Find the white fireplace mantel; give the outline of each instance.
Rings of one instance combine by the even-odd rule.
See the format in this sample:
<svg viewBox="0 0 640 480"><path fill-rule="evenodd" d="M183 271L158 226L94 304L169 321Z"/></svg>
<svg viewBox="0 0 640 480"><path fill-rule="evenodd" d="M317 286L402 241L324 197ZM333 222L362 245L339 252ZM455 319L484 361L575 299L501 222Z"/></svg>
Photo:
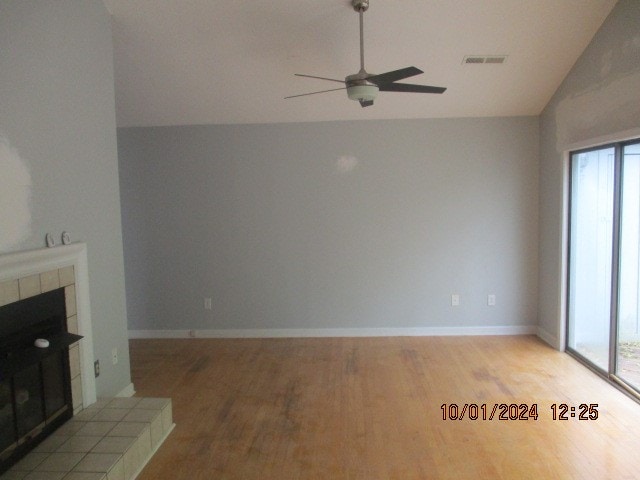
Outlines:
<svg viewBox="0 0 640 480"><path fill-rule="evenodd" d="M20 278L70 266L74 266L78 325L78 333L84 337L80 344L80 365L82 376L82 391L84 408L96 402L96 388L93 367L93 351L91 314L89 290L89 282L86 243L73 243L73 244L50 248L39 249L2 254L0 256L0 282Z"/></svg>

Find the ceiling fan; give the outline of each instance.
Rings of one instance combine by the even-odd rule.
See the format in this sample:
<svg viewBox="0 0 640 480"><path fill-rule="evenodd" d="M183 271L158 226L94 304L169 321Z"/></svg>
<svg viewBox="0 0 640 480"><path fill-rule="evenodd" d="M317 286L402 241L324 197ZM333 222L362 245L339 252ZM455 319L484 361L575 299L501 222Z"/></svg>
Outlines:
<svg viewBox="0 0 640 480"><path fill-rule="evenodd" d="M413 84L397 83L397 81L424 73L416 67L408 67L380 74L373 74L367 73L364 67L364 46L363 23L363 13L369 9L369 0L352 0L352 5L355 11L359 13L360 35L360 72L348 76L343 80L300 74L294 74L297 76L324 80L341 83L344 87L284 97L287 99L346 89L349 99L358 101L363 108L373 105L379 91L418 93L431 93L442 94L447 88Z"/></svg>

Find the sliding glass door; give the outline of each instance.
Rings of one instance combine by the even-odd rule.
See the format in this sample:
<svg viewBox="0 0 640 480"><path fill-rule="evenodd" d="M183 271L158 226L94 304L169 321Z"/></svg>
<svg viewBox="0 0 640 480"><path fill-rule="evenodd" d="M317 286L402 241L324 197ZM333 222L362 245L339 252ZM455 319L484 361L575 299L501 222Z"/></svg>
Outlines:
<svg viewBox="0 0 640 480"><path fill-rule="evenodd" d="M571 184L570 204L568 316L567 349L582 358L601 372L640 391L640 141L612 145L573 153L570 158Z"/></svg>
<svg viewBox="0 0 640 480"><path fill-rule="evenodd" d="M640 143L624 146L622 153L621 212L620 235L619 290L617 338L616 375L636 389L640 390L640 251Z"/></svg>
<svg viewBox="0 0 640 480"><path fill-rule="evenodd" d="M572 155L570 231L569 314L568 346L576 352L604 371L608 370L610 349L612 243L613 223L615 163L615 148L606 148L598 150L576 153Z"/></svg>

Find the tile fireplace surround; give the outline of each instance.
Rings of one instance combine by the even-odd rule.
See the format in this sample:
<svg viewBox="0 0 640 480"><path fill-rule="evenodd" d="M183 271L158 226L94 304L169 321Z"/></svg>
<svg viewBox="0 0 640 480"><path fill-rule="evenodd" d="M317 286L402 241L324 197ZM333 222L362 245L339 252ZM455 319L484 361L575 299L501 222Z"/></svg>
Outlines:
<svg viewBox="0 0 640 480"><path fill-rule="evenodd" d="M72 394L74 413L96 402L96 389L93 371L93 350L90 306L88 284L87 255L86 244L76 243L71 245L12 253L0 255L0 306L5 305L61 287L65 287L65 299L67 314L67 326L70 332L83 336L82 340L70 348L70 362L72 385Z"/></svg>
<svg viewBox="0 0 640 480"><path fill-rule="evenodd" d="M74 416L0 477L0 480L57 480L133 480L173 428L171 399L131 398L97 399L93 363L93 350L89 295L86 244L75 243L70 245L0 255L0 307L59 288L64 288L68 331L85 337L69 348L72 400Z"/></svg>

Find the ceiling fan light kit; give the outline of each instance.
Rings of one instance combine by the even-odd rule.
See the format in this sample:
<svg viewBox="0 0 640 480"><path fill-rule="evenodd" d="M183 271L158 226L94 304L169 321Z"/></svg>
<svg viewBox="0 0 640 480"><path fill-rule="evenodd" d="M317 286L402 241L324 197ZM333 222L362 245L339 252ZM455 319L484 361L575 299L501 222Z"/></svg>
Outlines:
<svg viewBox="0 0 640 480"><path fill-rule="evenodd" d="M381 74L370 74L366 72L364 65L364 47L363 14L369 7L369 0L352 0L353 9L359 14L360 32L360 69L358 73L346 77L344 81L330 78L299 74L294 74L298 76L312 78L344 84L344 87L290 96L284 98L291 98L311 95L333 91L346 89L349 99L358 101L363 108L373 105L379 91L389 91L413 93L433 93L442 94L447 88L401 83L395 83L400 80L423 73L423 71L415 67L409 67Z"/></svg>
<svg viewBox="0 0 640 480"><path fill-rule="evenodd" d="M372 102L376 99L378 91L378 87L374 85L355 85L347 87L348 98L352 100L356 100L360 102Z"/></svg>
<svg viewBox="0 0 640 480"><path fill-rule="evenodd" d="M366 106L372 105L377 96L379 89L377 85L367 81L366 72L361 71L360 73L346 77L345 82L347 86L348 99L359 101L363 107Z"/></svg>

